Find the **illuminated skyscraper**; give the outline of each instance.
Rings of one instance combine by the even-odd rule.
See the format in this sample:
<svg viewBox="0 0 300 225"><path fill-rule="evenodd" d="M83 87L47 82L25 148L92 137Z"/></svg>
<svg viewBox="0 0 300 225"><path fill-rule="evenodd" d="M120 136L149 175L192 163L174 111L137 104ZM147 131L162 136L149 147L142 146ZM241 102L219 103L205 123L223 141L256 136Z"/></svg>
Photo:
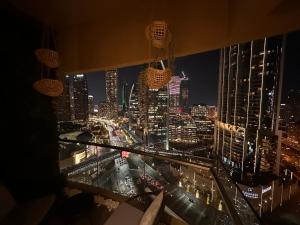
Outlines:
<svg viewBox="0 0 300 225"><path fill-rule="evenodd" d="M122 86L122 92L121 99L122 109L123 113L126 113L128 111L129 107L129 97L131 89L130 88L127 82L125 82Z"/></svg>
<svg viewBox="0 0 300 225"><path fill-rule="evenodd" d="M88 95L88 105L89 113L91 116L94 112L94 99L92 95Z"/></svg>
<svg viewBox="0 0 300 225"><path fill-rule="evenodd" d="M87 120L88 118L88 94L87 79L85 75L83 74L80 74L73 76L73 86L74 106L74 114L75 120Z"/></svg>
<svg viewBox="0 0 300 225"><path fill-rule="evenodd" d="M132 84L129 97L129 117L129 124L130 130L132 127L136 127L139 122L139 118L138 95L137 89L135 85L136 84Z"/></svg>
<svg viewBox="0 0 300 225"><path fill-rule="evenodd" d="M214 125L213 121L209 118L209 112L210 106L204 105L193 105L191 109L191 115L197 128L197 132L199 139L202 143L203 148L205 146L209 149L211 150L213 145L214 135Z"/></svg>
<svg viewBox="0 0 300 225"><path fill-rule="evenodd" d="M182 71L183 77L181 78L180 91L180 106L181 108L184 112L188 112L189 106L189 79Z"/></svg>
<svg viewBox="0 0 300 225"><path fill-rule="evenodd" d="M115 70L112 70L106 71L105 79L106 83L106 100L109 110L109 112L107 116L110 118L116 118L118 115L118 108L117 83L118 77L116 68Z"/></svg>
<svg viewBox="0 0 300 225"><path fill-rule="evenodd" d="M146 75L145 71L141 71L138 76L138 81L137 85L138 93L138 99L139 115L140 121L143 127L145 127L145 125L147 122L147 118L148 98L148 88L146 84Z"/></svg>
<svg viewBox="0 0 300 225"><path fill-rule="evenodd" d="M63 83L64 81L64 90L61 96L58 97L53 100L54 107L56 116L58 121L67 121L71 120L71 115L70 96L70 76L68 75L67 74L64 78Z"/></svg>
<svg viewBox="0 0 300 225"><path fill-rule="evenodd" d="M264 172L271 173L278 173L279 168L278 139L278 122L281 91L283 38L279 36L280 37L268 38L235 45L221 49L219 88L218 117L216 124L217 128L216 143L216 150L219 157L224 163L246 175L253 176L251 175Z"/></svg>
<svg viewBox="0 0 300 225"><path fill-rule="evenodd" d="M288 119L287 117L288 123L287 134L290 141L297 143L300 143L300 138L298 134L299 131L298 130L296 124L300 122L300 90L298 90L290 89L288 95L287 105Z"/></svg>
<svg viewBox="0 0 300 225"><path fill-rule="evenodd" d="M181 78L178 76L172 76L171 80L169 83L169 95L170 99L169 106L170 107L169 109L170 113L178 113L180 108L180 92Z"/></svg>
<svg viewBox="0 0 300 225"><path fill-rule="evenodd" d="M287 137L288 120L287 105L285 104L280 104L280 111L279 124L278 129L282 131L282 135L283 137Z"/></svg>
<svg viewBox="0 0 300 225"><path fill-rule="evenodd" d="M166 85L165 87L158 89L149 89L148 94L148 130L150 137L150 142L155 143L159 143L166 144L167 142L167 132L168 100L168 91Z"/></svg>

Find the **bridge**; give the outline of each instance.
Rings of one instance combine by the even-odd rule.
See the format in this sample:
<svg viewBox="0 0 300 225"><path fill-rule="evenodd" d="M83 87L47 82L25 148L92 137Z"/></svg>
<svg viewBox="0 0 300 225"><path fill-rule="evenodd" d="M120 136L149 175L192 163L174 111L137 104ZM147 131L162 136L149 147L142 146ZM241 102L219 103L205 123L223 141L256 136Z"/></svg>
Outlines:
<svg viewBox="0 0 300 225"><path fill-rule="evenodd" d="M75 175L83 172L93 168L100 164L99 163L99 162L104 163L109 160L110 161L120 157L120 152L116 151L111 152L107 153L99 156L95 156L91 157L80 163L67 168L64 170L62 171L65 173L69 175Z"/></svg>

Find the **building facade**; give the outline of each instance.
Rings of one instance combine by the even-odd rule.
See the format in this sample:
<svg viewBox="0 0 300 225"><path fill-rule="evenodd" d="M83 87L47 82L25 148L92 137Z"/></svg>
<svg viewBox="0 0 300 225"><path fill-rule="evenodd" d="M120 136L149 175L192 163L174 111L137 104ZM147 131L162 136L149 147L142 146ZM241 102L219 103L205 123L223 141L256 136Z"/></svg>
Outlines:
<svg viewBox="0 0 300 225"><path fill-rule="evenodd" d="M123 114L126 115L128 111L129 107L129 98L131 89L127 82L125 82L122 86L121 104Z"/></svg>
<svg viewBox="0 0 300 225"><path fill-rule="evenodd" d="M268 38L252 41L248 43L239 44L227 47L221 50L219 85L218 116L216 123L216 153L225 164L247 176L251 176L260 173L278 173L279 167L279 149L278 128L279 108L281 92L282 74L283 37L278 35L278 37Z"/></svg>
<svg viewBox="0 0 300 225"><path fill-rule="evenodd" d="M132 84L130 93L129 98L129 107L128 111L129 121L129 129L135 128L136 129L140 123L139 114L139 110L138 93L137 88L135 84Z"/></svg>
<svg viewBox="0 0 300 225"><path fill-rule="evenodd" d="M71 114L70 95L70 76L68 75L67 74L64 78L63 82L64 86L64 90L61 96L58 97L54 99L53 100L54 107L56 116L57 116L57 121L70 121L71 119Z"/></svg>
<svg viewBox="0 0 300 225"><path fill-rule="evenodd" d="M213 145L214 139L214 125L213 118L211 118L211 114L213 114L211 111L212 106L202 105L193 105L191 109L191 115L196 126L197 130L197 135L203 147L205 146L211 150Z"/></svg>
<svg viewBox="0 0 300 225"><path fill-rule="evenodd" d="M167 131L168 107L168 90L166 86L159 89L149 89L148 92L148 121L147 126L148 132L150 139L149 139L152 144L158 143L167 144L167 140L168 136Z"/></svg>
<svg viewBox="0 0 300 225"><path fill-rule="evenodd" d="M180 100L179 98L181 110L184 112L188 112L189 108L189 78L185 76L184 72L183 75L182 79L181 77L180 92Z"/></svg>
<svg viewBox="0 0 300 225"><path fill-rule="evenodd" d="M169 83L169 99L170 97L169 104L169 109L170 113L176 113L180 112L180 96L181 78L178 76L172 76L171 80Z"/></svg>
<svg viewBox="0 0 300 225"><path fill-rule="evenodd" d="M92 95L88 95L88 107L89 113L91 116L94 112L94 97Z"/></svg>
<svg viewBox="0 0 300 225"><path fill-rule="evenodd" d="M288 140L296 144L300 144L300 138L299 131L297 125L298 124L300 123L300 90L296 90L292 89L293 90L289 90L287 102L287 117L288 115L287 122L287 134Z"/></svg>
<svg viewBox="0 0 300 225"><path fill-rule="evenodd" d="M89 111L88 108L88 91L87 80L86 75L82 74L78 74L73 76L73 91L74 115L74 119L77 120L87 120L88 118Z"/></svg>
<svg viewBox="0 0 300 225"><path fill-rule="evenodd" d="M108 106L109 110L107 117L110 118L117 118L118 114L118 82L117 84L118 78L118 74L116 69L114 70L112 70L106 71L105 77L106 89L106 102Z"/></svg>
<svg viewBox="0 0 300 225"><path fill-rule="evenodd" d="M141 124L143 128L146 127L147 122L147 118L148 100L148 88L146 84L146 75L145 71L141 71L138 76L137 86L138 96L138 101L139 115L139 119Z"/></svg>

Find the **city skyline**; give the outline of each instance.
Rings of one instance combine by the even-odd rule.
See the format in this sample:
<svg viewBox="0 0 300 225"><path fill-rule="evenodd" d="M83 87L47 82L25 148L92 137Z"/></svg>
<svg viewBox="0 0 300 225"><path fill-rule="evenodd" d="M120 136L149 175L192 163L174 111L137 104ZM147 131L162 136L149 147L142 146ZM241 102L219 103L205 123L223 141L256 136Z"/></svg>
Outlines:
<svg viewBox="0 0 300 225"><path fill-rule="evenodd" d="M191 82L189 87L190 91L189 96L189 105L204 103L210 105L217 105L217 86L219 74L219 70L220 50L215 50L207 52L194 54L182 57L177 57L175 60L175 76L181 75L182 70L188 76ZM286 52L284 62L283 73L282 96L281 102L286 104L288 93L290 89L299 89L300 77L300 67L297 66L296 60L300 58L300 44L297 40L300 38L300 30L286 35ZM106 100L105 91L105 71L98 71L96 72L86 73L88 82L89 95L93 95L95 104ZM137 81L137 77L140 71L147 67L145 64L127 67L118 68L118 99L121 100L122 83L126 82L130 85Z"/></svg>
<svg viewBox="0 0 300 225"><path fill-rule="evenodd" d="M281 204L285 201L283 192L289 192L290 197L295 184L291 183L288 189L279 191L282 180L279 177L291 182L299 178L300 161L297 152L299 148L299 113L300 91L296 82L298 78L295 74L295 63L285 63L285 59L299 54L285 35L279 35L236 44L209 53L186 56L177 59L175 65L175 75L171 77L168 88L166 85L158 89L149 89L147 85L148 77L146 65L116 69L90 74L78 74L70 77L70 94L72 114L72 124L61 122L63 132L73 126L79 133L76 138L80 140L82 136L97 143L130 148L136 150L175 156L187 156L191 161L194 156L221 162L233 181L239 186L243 195L249 202L259 217L273 209L274 204ZM114 167L126 166L134 157L129 152L125 157L116 157ZM205 71L204 68L212 74L211 59L220 66L211 77L193 75ZM99 91L101 86L105 91L101 100L93 97L91 90ZM78 165L88 157L83 151L75 155ZM94 103L94 112L90 113L87 119L77 113L90 109ZM185 183L188 193L191 186L183 179L178 179L179 189ZM194 196L199 199L201 187L197 188L194 182ZM213 99L216 93L218 97L218 105L214 99L211 105L208 101ZM99 154L91 147L90 155ZM57 105L59 116L63 105ZM207 204L211 204L209 196L205 196ZM206 86L206 96L200 95ZM222 208L222 202L218 200L218 209ZM83 105L82 98L89 102ZM74 132L62 136L73 136ZM237 191L231 193L236 197ZM86 83L90 76L90 84ZM215 192L212 187L211 196ZM131 193L136 192L133 187ZM215 56L220 53L220 58ZM293 68L293 73L288 73ZM81 131L77 129L79 124ZM157 166L153 162L152 167ZM131 158L128 162L126 157Z"/></svg>

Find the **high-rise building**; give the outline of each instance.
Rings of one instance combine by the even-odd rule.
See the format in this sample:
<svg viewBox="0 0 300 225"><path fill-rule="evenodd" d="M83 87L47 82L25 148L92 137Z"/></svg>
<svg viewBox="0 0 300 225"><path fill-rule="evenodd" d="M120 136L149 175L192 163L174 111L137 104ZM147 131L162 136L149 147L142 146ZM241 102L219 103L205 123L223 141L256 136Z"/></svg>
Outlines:
<svg viewBox="0 0 300 225"><path fill-rule="evenodd" d="M278 173L279 167L279 152L278 135L277 137L281 84L282 72L283 36L268 38L252 41L248 43L239 44L227 47L221 50L219 86L218 117L216 124L217 129L216 138L216 151L220 159L229 166L244 175L251 176L260 173Z"/></svg>
<svg viewBox="0 0 300 225"><path fill-rule="evenodd" d="M171 80L169 83L169 98L170 96L169 105L169 109L170 113L178 113L180 110L180 94L181 78L178 76L172 76Z"/></svg>
<svg viewBox="0 0 300 225"><path fill-rule="evenodd" d="M169 137L168 135L169 141L174 142L181 142L182 129L183 123L181 119L180 114L172 113L170 111L169 116Z"/></svg>
<svg viewBox="0 0 300 225"><path fill-rule="evenodd" d="M280 109L279 122L278 129L282 131L282 136L285 137L287 136L288 121L287 106L287 105L282 103L281 105L280 103Z"/></svg>
<svg viewBox="0 0 300 225"><path fill-rule="evenodd" d="M71 120L71 115L70 96L70 76L68 75L67 74L64 78L63 82L64 86L64 90L61 96L58 97L54 99L53 100L54 107L58 122L59 121L67 121Z"/></svg>
<svg viewBox="0 0 300 225"><path fill-rule="evenodd" d="M89 113L91 116L94 112L94 97L92 95L88 95L88 107Z"/></svg>
<svg viewBox="0 0 300 225"><path fill-rule="evenodd" d="M189 79L182 71L183 77L181 78L180 91L180 106L183 112L188 112L189 106Z"/></svg>
<svg viewBox="0 0 300 225"><path fill-rule="evenodd" d="M73 86L74 106L74 116L75 120L87 120L88 118L88 93L87 80L86 75L82 74L78 74L74 76L73 77Z"/></svg>
<svg viewBox="0 0 300 225"><path fill-rule="evenodd" d="M182 142L191 143L196 143L200 140L199 139L197 135L197 128L195 123L193 122L187 122L182 126L181 137Z"/></svg>
<svg viewBox="0 0 300 225"><path fill-rule="evenodd" d="M167 144L167 130L168 108L168 90L166 86L159 89L149 89L148 94L148 130L150 137L150 142L155 143Z"/></svg>
<svg viewBox="0 0 300 225"><path fill-rule="evenodd" d="M210 106L204 105L193 105L191 109L191 115L193 119L197 129L197 133L199 138L199 140L202 144L203 148L205 146L211 150L211 149L213 145L214 137L214 124L212 120L210 119L209 114Z"/></svg>
<svg viewBox="0 0 300 225"><path fill-rule="evenodd" d="M137 89L135 84L132 84L132 85L129 98L129 108L128 112L129 118L129 128L135 127L136 128L139 123L139 109L138 94Z"/></svg>
<svg viewBox="0 0 300 225"><path fill-rule="evenodd" d="M287 122L287 136L289 140L290 141L296 143L300 143L300 138L298 135L298 131L296 124L300 122L300 90L296 90L292 89L288 91L287 108L287 117L288 115Z"/></svg>
<svg viewBox="0 0 300 225"><path fill-rule="evenodd" d="M148 99L148 88L146 84L146 75L145 71L141 71L138 76L137 88L138 92L138 101L139 113L140 123L141 123L143 127L145 127L147 122L147 117Z"/></svg>
<svg viewBox="0 0 300 225"><path fill-rule="evenodd" d="M109 109L108 117L111 118L117 118L118 114L118 98L117 93L118 95L117 86L117 79L118 81L117 69L113 70L106 71L105 77L106 85L106 101L108 105Z"/></svg>
<svg viewBox="0 0 300 225"><path fill-rule="evenodd" d="M131 89L130 88L127 82L125 82L122 86L121 105L122 103L122 111L124 114L127 113L127 112L129 108L129 98Z"/></svg>

